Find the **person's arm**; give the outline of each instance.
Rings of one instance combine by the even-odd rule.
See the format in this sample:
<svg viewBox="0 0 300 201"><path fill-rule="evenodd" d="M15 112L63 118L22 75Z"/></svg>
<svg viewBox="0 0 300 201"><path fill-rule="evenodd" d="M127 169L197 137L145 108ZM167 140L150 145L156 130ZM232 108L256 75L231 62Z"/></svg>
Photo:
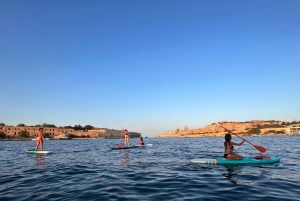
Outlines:
<svg viewBox="0 0 300 201"><path fill-rule="evenodd" d="M233 146L234 145L237 146L241 146L245 141L243 138L243 141L240 143L231 142Z"/></svg>

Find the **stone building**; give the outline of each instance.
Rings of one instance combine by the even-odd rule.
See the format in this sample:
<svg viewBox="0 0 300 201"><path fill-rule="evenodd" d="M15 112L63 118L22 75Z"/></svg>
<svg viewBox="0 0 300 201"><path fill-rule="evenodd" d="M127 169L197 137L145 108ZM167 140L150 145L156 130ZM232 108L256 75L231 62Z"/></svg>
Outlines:
<svg viewBox="0 0 300 201"><path fill-rule="evenodd" d="M89 130L76 130L69 128L56 128L44 127L43 130L44 130L44 134L49 134L50 137L57 138L64 136L86 137L96 138L100 137L101 138L120 138L120 136L121 130L110 129L106 128L96 128ZM8 137L18 137L18 134L22 131L26 131L28 132L30 137L35 137L35 136L38 131L40 127L26 126L22 127L10 126L0 126L0 132L2 131ZM141 133L133 132L129 132L130 137L133 138L140 137Z"/></svg>
<svg viewBox="0 0 300 201"><path fill-rule="evenodd" d="M9 126L0 126L0 131L4 132L6 135L7 136L13 137L17 137L21 130L22 131L26 131L28 132L30 137L34 137L38 131L40 127L22 126L23 127ZM74 133L74 129L66 128L57 128L43 127L44 133L50 134L48 135L52 136L59 135L63 133Z"/></svg>
<svg viewBox="0 0 300 201"><path fill-rule="evenodd" d="M103 138L116 138L125 137L122 134L122 130L118 130L105 128L94 128L96 129L89 130L89 132L98 133L98 137ZM129 132L130 139L131 138L136 138L140 137L141 133L135 132Z"/></svg>
<svg viewBox="0 0 300 201"><path fill-rule="evenodd" d="M288 130L288 133L300 133L300 124L294 124L287 126Z"/></svg>

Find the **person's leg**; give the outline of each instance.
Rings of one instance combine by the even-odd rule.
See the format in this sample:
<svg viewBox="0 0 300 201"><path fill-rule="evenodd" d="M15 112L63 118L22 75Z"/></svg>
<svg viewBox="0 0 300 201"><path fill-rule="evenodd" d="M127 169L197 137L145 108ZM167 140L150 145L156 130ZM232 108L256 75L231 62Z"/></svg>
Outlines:
<svg viewBox="0 0 300 201"><path fill-rule="evenodd" d="M41 145L40 146L42 151L43 149L43 141L42 139L40 143Z"/></svg>
<svg viewBox="0 0 300 201"><path fill-rule="evenodd" d="M40 145L40 140L37 140L36 150L38 150L38 147L42 145Z"/></svg>
<svg viewBox="0 0 300 201"><path fill-rule="evenodd" d="M242 160L244 157L240 155L236 154L228 154L227 159L236 160Z"/></svg>
<svg viewBox="0 0 300 201"><path fill-rule="evenodd" d="M36 145L35 150L39 149L38 148L38 145L39 141L37 139L36 141Z"/></svg>

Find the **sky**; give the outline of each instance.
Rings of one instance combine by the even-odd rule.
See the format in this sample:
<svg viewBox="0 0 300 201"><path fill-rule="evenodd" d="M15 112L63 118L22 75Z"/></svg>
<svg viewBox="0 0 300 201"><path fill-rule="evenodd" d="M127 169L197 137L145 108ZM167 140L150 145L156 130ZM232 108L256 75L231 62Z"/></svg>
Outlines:
<svg viewBox="0 0 300 201"><path fill-rule="evenodd" d="M47 0L43 1L3 0L0 4L0 123L15 126L20 123L30 126L41 122L58 126L89 125L114 129L125 128L149 137L179 128L183 129L186 124L189 129L200 128L215 122L224 121L274 120L291 121L300 120L300 11L300 0L231 0L227 1L219 0L142 0L83 1L73 0Z"/></svg>

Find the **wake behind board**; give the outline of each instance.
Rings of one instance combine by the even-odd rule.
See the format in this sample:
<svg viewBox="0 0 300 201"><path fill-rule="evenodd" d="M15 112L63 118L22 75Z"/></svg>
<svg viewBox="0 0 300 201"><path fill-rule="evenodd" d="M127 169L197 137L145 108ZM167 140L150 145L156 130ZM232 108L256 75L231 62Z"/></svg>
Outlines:
<svg viewBox="0 0 300 201"><path fill-rule="evenodd" d="M276 163L280 161L280 157L272 157L270 158L260 159L248 158L244 158L241 160L232 160L223 158L211 159L192 159L191 161L192 163L205 164L224 165L238 165L257 164L267 164Z"/></svg>
<svg viewBox="0 0 300 201"><path fill-rule="evenodd" d="M32 149L28 149L27 148L26 153L31 154L48 154L51 152L48 150L38 150Z"/></svg>
<svg viewBox="0 0 300 201"><path fill-rule="evenodd" d="M115 150L124 149L129 149L136 148L139 146L133 146L129 147L125 146L126 147L121 146L123 147L115 147L111 148L111 150Z"/></svg>

